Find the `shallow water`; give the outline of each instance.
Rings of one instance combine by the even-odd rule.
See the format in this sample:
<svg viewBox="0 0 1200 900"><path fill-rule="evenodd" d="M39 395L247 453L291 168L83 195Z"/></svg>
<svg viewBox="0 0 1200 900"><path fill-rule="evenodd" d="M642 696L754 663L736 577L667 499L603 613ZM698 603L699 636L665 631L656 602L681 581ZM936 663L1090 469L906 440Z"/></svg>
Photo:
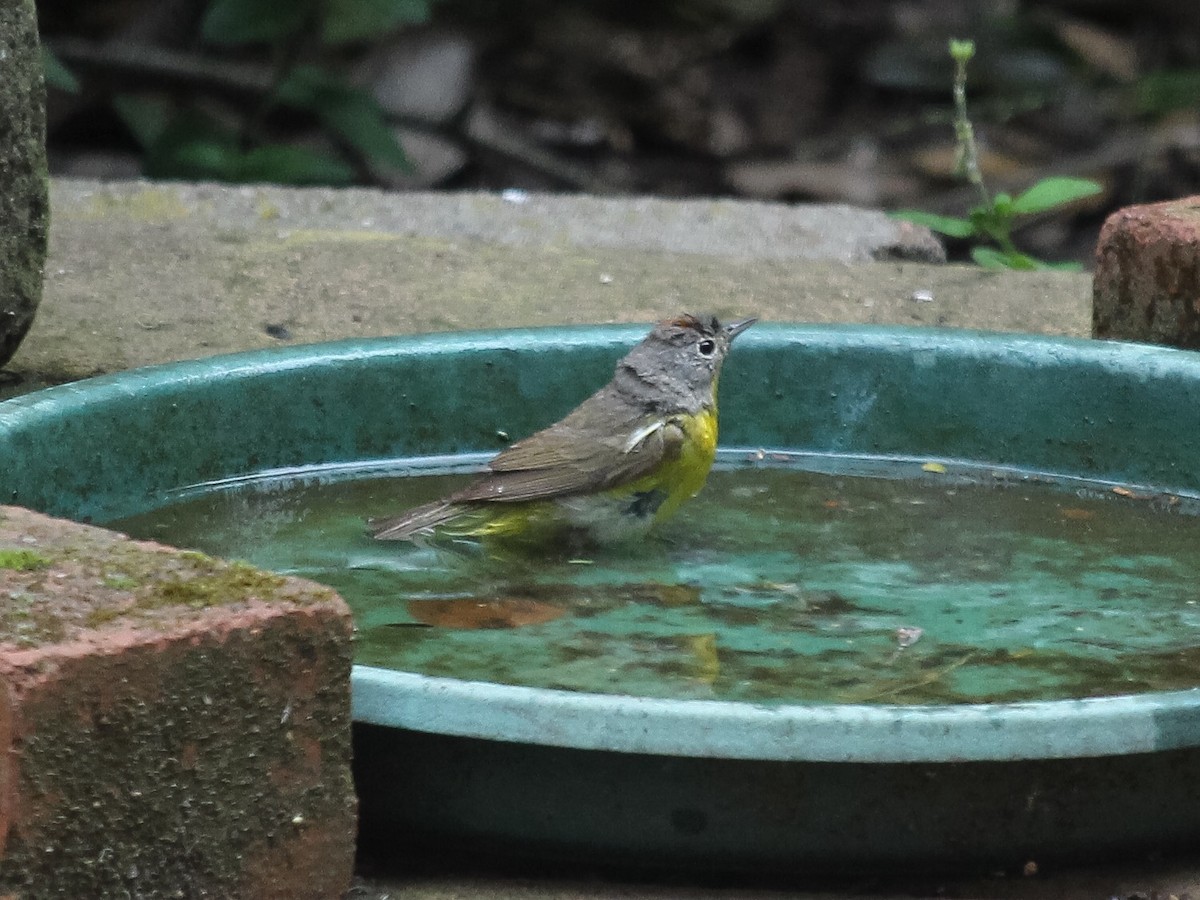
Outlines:
<svg viewBox="0 0 1200 900"><path fill-rule="evenodd" d="M647 696L781 702L940 704L1095 696L1186 688L1200 681L1200 502L1141 491L963 466L926 472L919 462L776 454L722 455L734 468L715 472L701 494L647 540L577 558L531 559L373 541L363 522L433 498L463 481L465 476L385 477L377 470L328 467L198 488L166 509L109 524L123 531L321 581L338 589L356 613L359 663L464 679ZM425 471L465 465L462 459L435 461Z"/></svg>

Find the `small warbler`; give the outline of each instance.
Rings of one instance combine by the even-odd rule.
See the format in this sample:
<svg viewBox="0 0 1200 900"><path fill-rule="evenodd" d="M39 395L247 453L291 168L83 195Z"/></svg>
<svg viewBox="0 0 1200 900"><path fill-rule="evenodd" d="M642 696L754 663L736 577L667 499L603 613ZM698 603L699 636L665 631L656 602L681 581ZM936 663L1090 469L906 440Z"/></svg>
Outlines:
<svg viewBox="0 0 1200 900"><path fill-rule="evenodd" d="M396 517L370 523L374 537L383 540L421 540L440 537L540 544L563 539L572 546L609 543L635 536L669 516L703 487L714 460L718 434L717 385L722 363L734 338L758 320L749 318L722 326L715 317L686 314L661 322L617 364L613 379L557 423L507 447L490 461L487 474L442 499L411 509Z"/></svg>

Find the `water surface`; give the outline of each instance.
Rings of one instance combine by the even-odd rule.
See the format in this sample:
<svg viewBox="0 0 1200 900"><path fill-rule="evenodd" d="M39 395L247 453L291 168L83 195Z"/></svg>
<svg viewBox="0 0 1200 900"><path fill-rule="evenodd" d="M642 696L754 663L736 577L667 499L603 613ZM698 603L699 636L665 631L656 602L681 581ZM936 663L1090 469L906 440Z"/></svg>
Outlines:
<svg viewBox="0 0 1200 900"><path fill-rule="evenodd" d="M926 466L918 462L785 454L723 454L728 469L715 472L703 492L649 539L609 550L543 559L373 541L363 522L433 498L466 480L464 474L391 477L376 470L324 467L194 489L172 506L111 525L130 533L321 581L339 590L354 611L358 630L357 662L426 674L552 688L663 697L779 702L941 704L1096 696L1185 688L1200 682L1200 503L1148 491L966 466ZM463 469L477 460L434 460L423 471Z"/></svg>

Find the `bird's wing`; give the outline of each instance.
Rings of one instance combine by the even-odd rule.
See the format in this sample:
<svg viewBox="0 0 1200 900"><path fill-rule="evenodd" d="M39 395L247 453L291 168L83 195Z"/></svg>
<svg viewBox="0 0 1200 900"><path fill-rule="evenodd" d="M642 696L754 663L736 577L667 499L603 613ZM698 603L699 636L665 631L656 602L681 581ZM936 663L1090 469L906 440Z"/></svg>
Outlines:
<svg viewBox="0 0 1200 900"><path fill-rule="evenodd" d="M670 418L656 417L641 421L631 432L622 428L614 429L619 433L599 437L579 432L564 421L514 444L498 455L490 464L491 473L452 495L451 502L520 502L604 490L633 482L652 472L663 462L678 456L685 435L679 424Z"/></svg>
<svg viewBox="0 0 1200 900"><path fill-rule="evenodd" d="M405 540L430 530L455 518L459 510L445 500L439 500L406 511L398 516L382 519L373 519L368 522L368 527L374 538L381 540Z"/></svg>

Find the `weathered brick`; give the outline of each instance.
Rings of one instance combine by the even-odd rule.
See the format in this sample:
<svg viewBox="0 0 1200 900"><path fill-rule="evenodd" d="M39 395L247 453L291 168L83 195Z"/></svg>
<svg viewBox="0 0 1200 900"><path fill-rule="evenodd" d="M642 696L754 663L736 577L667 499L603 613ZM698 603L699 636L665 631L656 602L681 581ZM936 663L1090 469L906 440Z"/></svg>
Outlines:
<svg viewBox="0 0 1200 900"><path fill-rule="evenodd" d="M1093 297L1093 333L1094 337L1153 342L1188 348L1200 348L1200 195L1164 203L1127 207L1111 215L1102 227L1097 250Z"/></svg>
<svg viewBox="0 0 1200 900"><path fill-rule="evenodd" d="M0 506L0 895L23 898L96 897L334 898L345 894L352 872L356 808L350 772L349 685L352 625L345 604L327 588L17 509Z"/></svg>

